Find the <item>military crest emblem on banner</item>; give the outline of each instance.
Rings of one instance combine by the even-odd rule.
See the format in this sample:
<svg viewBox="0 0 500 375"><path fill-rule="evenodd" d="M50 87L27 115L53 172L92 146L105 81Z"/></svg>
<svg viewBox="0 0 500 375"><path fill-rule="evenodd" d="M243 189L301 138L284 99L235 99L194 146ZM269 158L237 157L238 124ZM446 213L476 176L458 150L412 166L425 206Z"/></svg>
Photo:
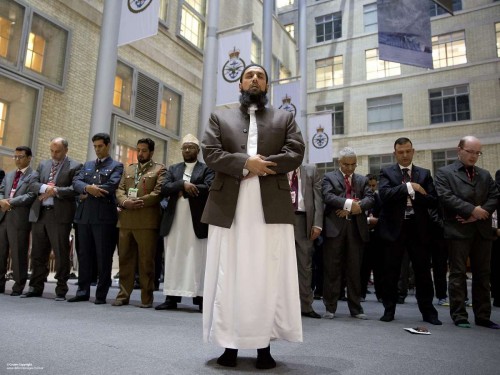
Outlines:
<svg viewBox="0 0 500 375"><path fill-rule="evenodd" d="M129 9L132 13L139 13L145 10L152 2L152 0L128 0L127 4Z"/></svg>
<svg viewBox="0 0 500 375"><path fill-rule="evenodd" d="M315 148L320 149L324 148L328 143L329 139L328 135L324 133L324 129L321 125L317 128L317 132L313 135L312 139L312 143Z"/></svg>
<svg viewBox="0 0 500 375"><path fill-rule="evenodd" d="M292 102L292 98L286 94L285 93L285 97L281 99L283 104L278 108L281 109L282 109L292 113L295 120L296 112L296 108L294 104Z"/></svg>
<svg viewBox="0 0 500 375"><path fill-rule="evenodd" d="M243 59L239 58L240 51L234 47L232 51L229 52L229 58L223 66L222 73L224 80L231 83L239 80L244 69L246 65Z"/></svg>

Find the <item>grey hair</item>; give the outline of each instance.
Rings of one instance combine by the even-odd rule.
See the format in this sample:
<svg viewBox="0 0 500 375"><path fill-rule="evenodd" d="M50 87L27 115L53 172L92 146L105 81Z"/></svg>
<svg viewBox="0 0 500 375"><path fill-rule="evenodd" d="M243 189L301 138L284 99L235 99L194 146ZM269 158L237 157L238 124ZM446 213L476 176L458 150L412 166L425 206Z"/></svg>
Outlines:
<svg viewBox="0 0 500 375"><path fill-rule="evenodd" d="M61 143L65 149L67 149L69 145L67 140L64 138L60 137L56 137L51 140L51 143Z"/></svg>
<svg viewBox="0 0 500 375"><path fill-rule="evenodd" d="M353 148L351 147L346 147L339 151L339 159L341 159L345 157L356 157L356 154Z"/></svg>

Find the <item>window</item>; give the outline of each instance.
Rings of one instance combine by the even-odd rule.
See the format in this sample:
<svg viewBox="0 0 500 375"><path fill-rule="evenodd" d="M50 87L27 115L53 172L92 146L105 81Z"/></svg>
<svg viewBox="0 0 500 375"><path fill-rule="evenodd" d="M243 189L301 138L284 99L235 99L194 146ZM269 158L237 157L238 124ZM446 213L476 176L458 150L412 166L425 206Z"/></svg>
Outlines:
<svg viewBox="0 0 500 375"><path fill-rule="evenodd" d="M468 120L472 117L470 116L469 97L469 89L467 85L455 87L431 90L429 94L430 102L431 120L431 124L449 122Z"/></svg>
<svg viewBox="0 0 500 375"><path fill-rule="evenodd" d="M378 131L395 129L399 129L403 128L402 95L395 95L369 99L367 101L368 131Z"/></svg>
<svg viewBox="0 0 500 375"><path fill-rule="evenodd" d="M335 169L339 169L339 163L338 158L334 158L332 162L324 163L317 163L316 165L318 173L322 178L324 174L328 172L334 171Z"/></svg>
<svg viewBox="0 0 500 375"><path fill-rule="evenodd" d="M495 25L496 35L497 55L499 58L500 56L500 23L496 23Z"/></svg>
<svg viewBox="0 0 500 375"><path fill-rule="evenodd" d="M12 0L2 0L0 8L0 64L6 66L17 73L25 76L57 89L63 89L65 84L68 47L70 36L68 29L40 15L32 8L23 6ZM22 42L27 43L22 46Z"/></svg>
<svg viewBox="0 0 500 375"><path fill-rule="evenodd" d="M342 21L341 12L335 13L315 18L316 28L316 42L318 43L334 39L339 39L342 35Z"/></svg>
<svg viewBox="0 0 500 375"><path fill-rule="evenodd" d="M163 134L178 136L180 133L180 123L182 95L155 78L147 75L120 61L118 61L116 70L113 103L114 107L122 117L126 117L130 120L148 127Z"/></svg>
<svg viewBox="0 0 500 375"><path fill-rule="evenodd" d="M464 31L447 34L432 37L432 44L433 68L439 68L467 63L465 39L465 35Z"/></svg>
<svg viewBox="0 0 500 375"><path fill-rule="evenodd" d="M379 60L378 52L379 52L378 48L374 48L376 49L365 50L366 72L366 79L369 80L373 79L399 75L401 74L401 68L399 63L382 60Z"/></svg>
<svg viewBox="0 0 500 375"><path fill-rule="evenodd" d="M166 163L167 147L167 140L154 135L129 122L118 117L115 117L114 126L114 133L116 138L115 145L115 159L126 165L137 162L137 140L144 138L151 138L155 143L155 149L153 159L154 161L165 164Z"/></svg>
<svg viewBox="0 0 500 375"><path fill-rule="evenodd" d="M114 87L113 104L116 107L121 109L130 115L130 108L132 92L133 76L133 69L130 67L119 61L118 60L116 71Z"/></svg>
<svg viewBox="0 0 500 375"><path fill-rule="evenodd" d="M169 1L167 0L160 0L159 17L160 21L165 24L168 24L168 9Z"/></svg>
<svg viewBox="0 0 500 375"><path fill-rule="evenodd" d="M261 42L253 33L252 36L251 55L251 59L252 63L261 64Z"/></svg>
<svg viewBox="0 0 500 375"><path fill-rule="evenodd" d="M430 4L430 16L433 17L438 15L447 14L449 13L443 8L431 0L428 0ZM462 9L462 1L460 0L453 0L452 3L452 7L453 11L463 10Z"/></svg>
<svg viewBox="0 0 500 375"><path fill-rule="evenodd" d="M337 56L329 58L315 61L316 67L316 88L324 88L343 84L343 56Z"/></svg>
<svg viewBox="0 0 500 375"><path fill-rule="evenodd" d="M434 151L432 151L433 172L435 176L435 174L438 169L449 164L453 163L457 158L457 149L455 148L453 149Z"/></svg>
<svg viewBox="0 0 500 375"><path fill-rule="evenodd" d="M36 84L11 73L0 73L0 168L5 170L15 167L10 158L15 148L20 145L26 145L31 147L32 144L35 125L37 121L38 109L41 105L41 98L43 90L42 86Z"/></svg>
<svg viewBox="0 0 500 375"><path fill-rule="evenodd" d="M289 33L292 38L294 38L294 32L295 26L293 23L291 24L284 25L285 30Z"/></svg>
<svg viewBox="0 0 500 375"><path fill-rule="evenodd" d="M199 49L203 49L204 45L205 19L206 1L204 0L183 0L181 10L180 35L183 37Z"/></svg>
<svg viewBox="0 0 500 375"><path fill-rule="evenodd" d="M369 173L378 176L380 175L380 170L395 163L394 155L392 154L387 154L385 155L369 156L368 161Z"/></svg>
<svg viewBox="0 0 500 375"><path fill-rule="evenodd" d="M278 9L284 7L295 4L294 3L294 0L276 0L276 6Z"/></svg>
<svg viewBox="0 0 500 375"><path fill-rule="evenodd" d="M363 9L364 17L364 31L367 32L373 32L377 31L378 27L377 26L377 3L373 3L371 4L364 5Z"/></svg>
<svg viewBox="0 0 500 375"><path fill-rule="evenodd" d="M332 114L332 135L337 135L344 134L344 108L343 103L339 104L336 104L320 106L316 106L316 111L320 112L321 111L330 111Z"/></svg>

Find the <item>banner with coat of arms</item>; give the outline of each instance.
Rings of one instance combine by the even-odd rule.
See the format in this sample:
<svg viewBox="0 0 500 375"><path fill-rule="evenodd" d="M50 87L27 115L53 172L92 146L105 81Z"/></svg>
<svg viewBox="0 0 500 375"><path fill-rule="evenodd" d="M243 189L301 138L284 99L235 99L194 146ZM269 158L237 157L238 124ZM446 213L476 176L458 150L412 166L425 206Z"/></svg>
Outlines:
<svg viewBox="0 0 500 375"><path fill-rule="evenodd" d="M308 119L308 139L309 163L315 163L332 162L333 158L332 135L332 113L310 116Z"/></svg>
<svg viewBox="0 0 500 375"><path fill-rule="evenodd" d="M273 96L272 104L274 108L285 110L293 114L295 120L304 133L304 129L300 123L300 81L295 81L283 84L275 84L272 86Z"/></svg>
<svg viewBox="0 0 500 375"><path fill-rule="evenodd" d="M160 0L120 0L124 2L122 5L118 41L117 45L120 46L151 36L156 35L158 31L158 23Z"/></svg>
<svg viewBox="0 0 500 375"><path fill-rule="evenodd" d="M240 94L238 86L241 75L245 67L251 63L251 48L252 34L250 29L244 31L227 35L219 36L218 57L218 72L217 87L216 106L238 103Z"/></svg>

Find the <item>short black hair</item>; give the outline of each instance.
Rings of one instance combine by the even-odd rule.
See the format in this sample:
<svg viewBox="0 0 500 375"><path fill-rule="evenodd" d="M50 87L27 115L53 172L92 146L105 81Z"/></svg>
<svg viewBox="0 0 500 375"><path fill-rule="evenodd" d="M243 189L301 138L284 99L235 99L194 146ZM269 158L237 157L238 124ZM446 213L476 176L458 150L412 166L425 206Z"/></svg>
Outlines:
<svg viewBox="0 0 500 375"><path fill-rule="evenodd" d="M396 145L403 145L409 142L412 147L412 143L410 139L405 137L401 137L397 139L394 144L394 150L396 147Z"/></svg>
<svg viewBox="0 0 500 375"><path fill-rule="evenodd" d="M239 83L240 82L241 84L245 71L252 67L256 67L260 68L264 71L266 78L266 85L268 82L268 75L266 69L262 66L258 64L253 63L246 66L245 67L240 77Z"/></svg>
<svg viewBox="0 0 500 375"><path fill-rule="evenodd" d="M137 145L142 143L143 144L147 144L148 146L149 151L154 151L155 147L155 143L152 139L148 138L142 138L137 141Z"/></svg>
<svg viewBox="0 0 500 375"><path fill-rule="evenodd" d="M94 142L98 140L103 140L104 144L107 145L110 143L110 135L106 133L96 133L92 138L92 142Z"/></svg>
<svg viewBox="0 0 500 375"><path fill-rule="evenodd" d="M368 181L373 180L379 181L378 180L378 179L376 175L374 174L367 174L366 176L368 180Z"/></svg>
<svg viewBox="0 0 500 375"><path fill-rule="evenodd" d="M32 151L30 147L26 146L19 146L15 148L15 151L24 151L26 156L29 157L33 156L32 155Z"/></svg>

